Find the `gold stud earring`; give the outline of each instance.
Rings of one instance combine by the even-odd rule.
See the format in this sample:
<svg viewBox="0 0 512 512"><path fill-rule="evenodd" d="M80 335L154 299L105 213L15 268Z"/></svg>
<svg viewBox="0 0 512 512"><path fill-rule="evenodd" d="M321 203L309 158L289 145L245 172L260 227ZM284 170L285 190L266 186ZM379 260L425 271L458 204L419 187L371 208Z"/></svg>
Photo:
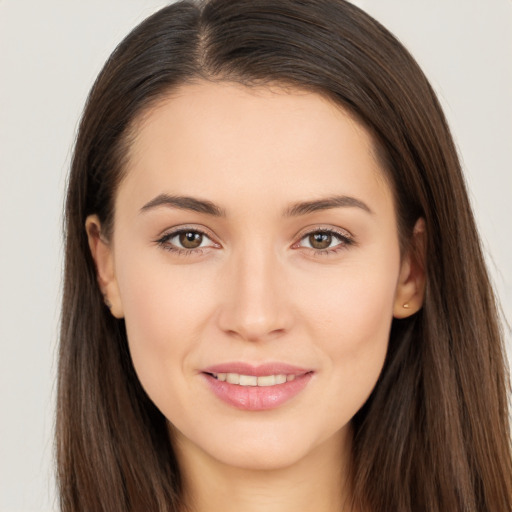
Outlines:
<svg viewBox="0 0 512 512"><path fill-rule="evenodd" d="M410 307L408 303L404 303L403 306L404 310L405 309L411 308Z"/></svg>

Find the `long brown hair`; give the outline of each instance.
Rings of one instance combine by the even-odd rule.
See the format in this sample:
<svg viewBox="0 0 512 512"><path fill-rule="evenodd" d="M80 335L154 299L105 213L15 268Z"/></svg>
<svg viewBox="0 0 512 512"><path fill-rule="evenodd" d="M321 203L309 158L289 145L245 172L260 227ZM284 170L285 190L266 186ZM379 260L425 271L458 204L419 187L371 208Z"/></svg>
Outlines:
<svg viewBox="0 0 512 512"><path fill-rule="evenodd" d="M198 79L239 82L249 86L279 83L314 91L329 97L353 114L371 133L394 192L402 246L406 246L416 219L425 218L427 236L426 259L427 287L423 310L406 320L393 320L386 363L372 395L354 418L352 485L354 505L373 512L495 512L512 510L512 469L508 412L508 383L502 335L474 221L452 137L435 94L413 58L388 31L362 11L342 0L213 0L199 3L191 0L171 4L142 22L116 49L101 72L89 96L81 122L73 158L66 205L66 247L58 390L57 435L58 474L62 512L182 511L179 471L164 418L142 389L131 363L123 320L112 318L102 301L84 227L86 216L95 212L108 232L112 227L114 199L130 141L140 115L177 86Z"/></svg>

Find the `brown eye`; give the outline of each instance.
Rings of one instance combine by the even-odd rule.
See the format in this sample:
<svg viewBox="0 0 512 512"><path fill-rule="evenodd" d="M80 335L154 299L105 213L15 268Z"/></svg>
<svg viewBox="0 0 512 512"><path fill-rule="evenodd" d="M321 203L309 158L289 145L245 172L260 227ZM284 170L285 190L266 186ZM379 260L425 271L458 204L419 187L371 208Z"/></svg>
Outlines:
<svg viewBox="0 0 512 512"><path fill-rule="evenodd" d="M183 228L164 235L159 239L155 241L160 248L178 255L189 256L203 254L203 251L215 248L220 249L221 245L215 242L205 233L198 229L198 230L191 228Z"/></svg>
<svg viewBox="0 0 512 512"><path fill-rule="evenodd" d="M179 237L179 242L182 247L186 249L193 249L197 248L202 245L203 239L203 235L200 233L192 231L186 231L188 232L183 232L179 234L178 239Z"/></svg>
<svg viewBox="0 0 512 512"><path fill-rule="evenodd" d="M332 242L333 236L329 233L317 232L315 233L311 233L308 238L309 243L312 248L320 250L326 249L330 247Z"/></svg>
<svg viewBox="0 0 512 512"><path fill-rule="evenodd" d="M349 233L344 234L334 230L318 228L320 229L306 233L294 247L295 248L305 248L314 250L319 254L336 254L340 249L345 249L355 244L353 237Z"/></svg>

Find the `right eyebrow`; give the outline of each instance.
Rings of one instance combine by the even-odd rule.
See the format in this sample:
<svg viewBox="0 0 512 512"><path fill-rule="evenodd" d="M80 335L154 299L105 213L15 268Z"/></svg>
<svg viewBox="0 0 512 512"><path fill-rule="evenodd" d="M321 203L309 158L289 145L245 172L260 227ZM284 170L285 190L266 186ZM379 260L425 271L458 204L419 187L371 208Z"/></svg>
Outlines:
<svg viewBox="0 0 512 512"><path fill-rule="evenodd" d="M178 196L166 194L160 194L148 202L140 210L140 214L160 207L167 207L174 208L202 213L218 217L225 216L224 210L210 201L187 196Z"/></svg>

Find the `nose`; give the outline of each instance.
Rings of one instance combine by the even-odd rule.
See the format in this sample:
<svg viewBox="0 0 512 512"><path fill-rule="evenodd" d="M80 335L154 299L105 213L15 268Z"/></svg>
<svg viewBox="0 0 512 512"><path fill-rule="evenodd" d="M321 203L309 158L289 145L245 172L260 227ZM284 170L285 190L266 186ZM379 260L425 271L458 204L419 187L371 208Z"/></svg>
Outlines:
<svg viewBox="0 0 512 512"><path fill-rule="evenodd" d="M291 329L293 321L291 298L287 292L286 277L283 266L272 250L261 250L255 251L241 251L226 263L227 267L222 286L222 300L218 318L219 328L229 335L248 341L263 341L273 339L281 336Z"/></svg>

